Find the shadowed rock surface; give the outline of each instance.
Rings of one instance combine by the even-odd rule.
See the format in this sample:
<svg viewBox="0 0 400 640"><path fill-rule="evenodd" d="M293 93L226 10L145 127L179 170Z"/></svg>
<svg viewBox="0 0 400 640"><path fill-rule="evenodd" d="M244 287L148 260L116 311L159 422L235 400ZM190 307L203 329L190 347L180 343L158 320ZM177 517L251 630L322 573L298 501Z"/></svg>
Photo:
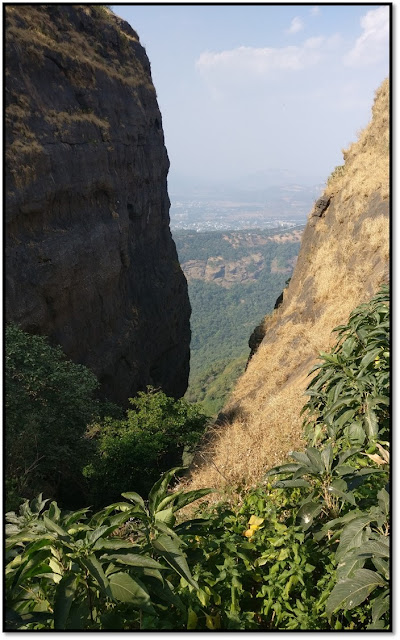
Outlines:
<svg viewBox="0 0 400 640"><path fill-rule="evenodd" d="M108 398L121 403L148 384L162 387L167 394L177 397L185 393L189 371L190 311L186 280L181 270L169 227L169 200L167 192L168 157L148 58L133 29L104 6L58 5L7 6L6 11L6 316L29 332L48 335L53 343L59 343L68 357L89 367L98 377Z"/></svg>

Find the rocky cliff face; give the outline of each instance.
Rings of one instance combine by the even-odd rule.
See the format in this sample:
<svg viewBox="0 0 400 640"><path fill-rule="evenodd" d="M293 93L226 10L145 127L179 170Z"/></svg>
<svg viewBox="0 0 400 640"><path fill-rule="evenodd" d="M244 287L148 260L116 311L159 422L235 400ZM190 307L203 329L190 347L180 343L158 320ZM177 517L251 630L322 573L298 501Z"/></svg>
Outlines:
<svg viewBox="0 0 400 640"><path fill-rule="evenodd" d="M166 180L169 164L148 58L133 29L103 6L59 5L8 5L6 11L6 316L29 332L49 335L52 342L60 344L68 357L89 367L97 375L108 397L125 404L128 397L149 384L160 386L170 395L181 396L186 391L189 368L190 310L185 277L181 271L169 227L169 203Z"/></svg>
<svg viewBox="0 0 400 640"><path fill-rule="evenodd" d="M346 322L351 311L359 304L369 300L388 279L389 269L389 85L387 79L378 90L373 110L373 118L356 143L344 152L345 164L334 171L328 180L325 192L312 209L303 237L298 260L288 287L284 292L282 302L254 333L252 339L253 355L229 402L192 468L192 487L245 483L250 486L261 479L268 468L282 462L290 450L301 447L302 421L300 411L306 401L305 390L310 380L308 373L317 360L320 351L327 351L335 339L333 328Z"/></svg>

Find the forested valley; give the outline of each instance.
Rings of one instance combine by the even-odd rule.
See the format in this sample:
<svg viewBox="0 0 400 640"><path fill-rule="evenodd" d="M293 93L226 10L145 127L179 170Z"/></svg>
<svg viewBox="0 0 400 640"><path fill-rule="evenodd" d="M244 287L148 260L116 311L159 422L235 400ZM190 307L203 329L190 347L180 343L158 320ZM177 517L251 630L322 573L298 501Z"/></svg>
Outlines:
<svg viewBox="0 0 400 640"><path fill-rule="evenodd" d="M250 353L248 343L250 335L266 313L272 312L276 301L291 275L299 249L302 226L292 230L205 232L181 231L174 234L180 261L188 281L190 302L192 307L191 326L191 365L188 391L185 397L191 402L200 402L207 414L214 415L219 411L238 377L243 372Z"/></svg>

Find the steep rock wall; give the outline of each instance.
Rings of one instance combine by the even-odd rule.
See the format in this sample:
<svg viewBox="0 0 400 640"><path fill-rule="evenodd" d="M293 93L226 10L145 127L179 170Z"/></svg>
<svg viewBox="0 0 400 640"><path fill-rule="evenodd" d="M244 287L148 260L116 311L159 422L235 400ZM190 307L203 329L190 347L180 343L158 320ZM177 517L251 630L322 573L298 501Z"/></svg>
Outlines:
<svg viewBox="0 0 400 640"><path fill-rule="evenodd" d="M48 335L53 343L59 343L69 358L89 367L97 375L108 398L122 402L149 383L163 388L168 394L179 397L186 391L189 368L190 308L185 277L181 271L169 227L169 201L167 191L168 159L149 61L135 31L104 6L56 5L7 5L6 9L6 317L30 332Z"/></svg>
<svg viewBox="0 0 400 640"><path fill-rule="evenodd" d="M303 237L298 260L288 287L284 290L282 302L271 315L267 316L262 327L258 327L259 345L249 363L246 372L239 380L229 402L208 435L193 463L190 483L192 487L238 485L253 485L262 478L267 469L282 462L290 450L302 447L302 421L300 411L306 401L305 390L310 380L308 373L317 360L319 352L328 350L335 338L331 333L334 327L346 323L350 312L359 304L369 300L389 277L389 85L387 79L377 92L372 119L357 141L344 154L345 164L334 171L322 196L311 211Z"/></svg>

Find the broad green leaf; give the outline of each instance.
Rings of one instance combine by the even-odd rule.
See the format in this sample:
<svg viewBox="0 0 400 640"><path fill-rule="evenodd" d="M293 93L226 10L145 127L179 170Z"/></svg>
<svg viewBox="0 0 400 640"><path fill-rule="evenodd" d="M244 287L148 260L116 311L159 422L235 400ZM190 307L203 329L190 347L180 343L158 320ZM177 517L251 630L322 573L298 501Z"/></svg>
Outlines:
<svg viewBox="0 0 400 640"><path fill-rule="evenodd" d="M173 508L171 507L163 510L156 511L154 516L156 523L157 524L161 522L165 523L168 526L173 526L175 522L176 519L173 512Z"/></svg>
<svg viewBox="0 0 400 640"><path fill-rule="evenodd" d="M328 491L332 494L335 495L345 501L355 506L356 502L355 498L352 492L347 492L340 489L333 483L328 487ZM347 484L346 487L347 489Z"/></svg>
<svg viewBox="0 0 400 640"><path fill-rule="evenodd" d="M379 557L388 558L390 553L389 546L389 539L382 535L379 540L369 540L363 544L362 548L359 549L357 555L360 557Z"/></svg>
<svg viewBox="0 0 400 640"><path fill-rule="evenodd" d="M186 612L186 607L180 598L175 592L173 585L167 580L165 580L163 585L158 583L152 583L151 587L149 587L152 595L155 595L163 601L173 605L177 608L183 612Z"/></svg>
<svg viewBox="0 0 400 640"><path fill-rule="evenodd" d="M348 436L351 442L354 443L363 444L366 435L364 430L362 426L357 422L355 422L352 424L347 428L348 432Z"/></svg>
<svg viewBox="0 0 400 640"><path fill-rule="evenodd" d="M380 395L376 395L378 396L370 397L369 401L371 408L375 408L378 405L390 406L390 401L389 397Z"/></svg>
<svg viewBox="0 0 400 640"><path fill-rule="evenodd" d="M160 563L150 557L137 554L133 553L112 553L110 554L104 554L100 557L102 561L116 562L131 566L138 567L142 567L160 570L166 569Z"/></svg>
<svg viewBox="0 0 400 640"><path fill-rule="evenodd" d="M277 488L294 487L309 487L310 485L306 480L300 479L296 479L298 480L292 480L280 481L276 482L273 486Z"/></svg>
<svg viewBox="0 0 400 640"><path fill-rule="evenodd" d="M138 493L134 492L126 492L121 494L122 496L128 500L137 504L144 510L142 511L146 511L145 503L143 499Z"/></svg>
<svg viewBox="0 0 400 640"><path fill-rule="evenodd" d="M213 489L208 488L199 489L188 491L178 496L178 499L174 503L172 508L174 512L175 512L198 499L216 491Z"/></svg>
<svg viewBox="0 0 400 640"><path fill-rule="evenodd" d="M387 580L389 580L389 565L387 561L379 557L374 557L373 556L372 561L379 574L385 578Z"/></svg>
<svg viewBox="0 0 400 640"><path fill-rule="evenodd" d="M147 519L147 516L142 512L136 513L134 514L130 511L126 512L124 512L115 514L114 516L110 516L109 518L109 522L110 526L120 526L126 522L133 515L138 518L143 519Z"/></svg>
<svg viewBox="0 0 400 640"><path fill-rule="evenodd" d="M335 420L335 424L337 427L342 428L347 422L351 422L357 410L353 409L347 409Z"/></svg>
<svg viewBox="0 0 400 640"><path fill-rule="evenodd" d="M41 534L36 534L30 529L23 529L19 534L8 537L5 541L5 546L6 550L10 549L19 543L26 542L31 542L38 539L42 537Z"/></svg>
<svg viewBox="0 0 400 640"><path fill-rule="evenodd" d="M386 516L387 514L388 516L390 503L389 502L389 494L384 487L377 493L378 501L379 505L382 511Z"/></svg>
<svg viewBox="0 0 400 640"><path fill-rule="evenodd" d="M357 471L356 470L355 468L349 465L339 465L334 468L334 472L339 476L344 476L353 474Z"/></svg>
<svg viewBox="0 0 400 640"><path fill-rule="evenodd" d="M52 520L56 522L58 522L60 518L61 512L56 502L52 501L48 510L48 517Z"/></svg>
<svg viewBox="0 0 400 640"><path fill-rule="evenodd" d="M321 452L321 459L327 473L328 472L332 469L331 468L333 459L333 450L331 444L329 443Z"/></svg>
<svg viewBox="0 0 400 640"><path fill-rule="evenodd" d="M24 553L25 556L29 556L36 553L39 550L46 547L50 547L53 543L54 541L54 537L53 539L49 538L43 538L39 540L30 544L25 548Z"/></svg>
<svg viewBox="0 0 400 640"><path fill-rule="evenodd" d="M23 565L19 571L18 576L16 583L27 579L32 576L35 568L40 565L52 555L50 549L42 549L31 555L27 562Z"/></svg>
<svg viewBox="0 0 400 640"><path fill-rule="evenodd" d="M293 451L289 452L289 456L294 458L304 466L308 467L310 463L310 461L308 457L305 453Z"/></svg>
<svg viewBox="0 0 400 640"><path fill-rule="evenodd" d="M372 607L372 616L374 623L378 620L389 610L390 602L389 590L386 590L379 596L373 600Z"/></svg>
<svg viewBox="0 0 400 640"><path fill-rule="evenodd" d="M367 352L362 359L360 363L360 368L366 368L375 358L381 354L381 348L379 347L380 348L375 348Z"/></svg>
<svg viewBox="0 0 400 640"><path fill-rule="evenodd" d="M56 533L61 537L66 539L70 539L70 537L68 533L64 529L54 522L51 519L44 515L43 520L47 529Z"/></svg>
<svg viewBox="0 0 400 640"><path fill-rule="evenodd" d="M333 405L329 407L329 412L325 415L325 419L328 420L328 416L331 418L337 411L340 408L347 405L351 407L355 404L356 398L352 395L350 395L339 398Z"/></svg>
<svg viewBox="0 0 400 640"><path fill-rule="evenodd" d="M329 617L337 609L349 610L361 604L376 587L385 586L386 582L375 572L365 569L359 569L349 578L336 584L326 603L326 612Z"/></svg>
<svg viewBox="0 0 400 640"><path fill-rule="evenodd" d="M353 335L351 336L345 340L342 345L342 352L345 358L347 359L353 351L356 346L357 346L357 342Z"/></svg>
<svg viewBox="0 0 400 640"><path fill-rule="evenodd" d="M64 524L65 528L69 528L73 524L85 516L85 515L89 510L89 508L84 508L80 510L66 514L64 521Z"/></svg>
<svg viewBox="0 0 400 640"><path fill-rule="evenodd" d="M57 586L54 605L54 628L57 630L65 629L67 621L74 598L75 593L78 582L78 577L71 573L65 575L61 580Z"/></svg>
<svg viewBox="0 0 400 640"><path fill-rule="evenodd" d="M160 520L161 521L155 521L155 527L160 531L173 539L179 547L182 543L182 541L174 530L169 527L166 523Z"/></svg>
<svg viewBox="0 0 400 640"><path fill-rule="evenodd" d="M111 574L109 579L112 596L115 600L132 604L134 607L153 613L155 613L154 609L151 603L150 597L144 585L137 579L132 578L129 574L122 572Z"/></svg>
<svg viewBox="0 0 400 640"><path fill-rule="evenodd" d="M371 408L367 401L367 410L364 416L364 428L367 435L370 440L376 437L378 433L378 421L375 412Z"/></svg>
<svg viewBox="0 0 400 640"><path fill-rule="evenodd" d="M151 513L155 513L156 510L161 501L166 497L166 493L169 485L172 479L177 473L182 471L186 469L186 467L176 467L166 472L153 486L149 493L149 508Z"/></svg>
<svg viewBox="0 0 400 640"><path fill-rule="evenodd" d="M278 475L282 473L291 473L296 471L303 466L301 465L303 464L293 463L287 463L289 464L280 465L272 468L265 474L265 478L274 475Z"/></svg>
<svg viewBox="0 0 400 640"><path fill-rule="evenodd" d="M187 630L192 630L196 629L197 625L198 617L194 610L189 607L188 609L188 613L187 626L186 625Z"/></svg>
<svg viewBox="0 0 400 640"><path fill-rule="evenodd" d="M93 547L94 551L106 549L116 550L123 549L128 549L132 550L135 548L139 548L139 546L134 544L127 540L123 540L119 538L115 538L105 539L101 538L96 541Z"/></svg>
<svg viewBox="0 0 400 640"><path fill-rule="evenodd" d="M176 542L166 535L162 535L152 541L152 545L159 555L163 557L177 573L187 580L192 586L198 589L198 585L191 575L186 559Z"/></svg>
<svg viewBox="0 0 400 640"><path fill-rule="evenodd" d="M338 560L342 559L344 554L352 547L358 548L362 541L362 534L366 526L370 523L373 518L368 514L356 518L347 524L344 528L340 537L340 542L336 554Z"/></svg>
<svg viewBox="0 0 400 640"><path fill-rule="evenodd" d="M182 491L178 491L175 493L170 493L172 494L166 496L159 504L157 508L157 511L161 511L165 509L170 503L175 501L179 496L179 495L183 494L183 489Z"/></svg>
<svg viewBox="0 0 400 640"><path fill-rule="evenodd" d="M338 464L343 464L347 460L357 453L361 451L360 447L351 447L351 449L347 449L340 454Z"/></svg>
<svg viewBox="0 0 400 640"><path fill-rule="evenodd" d="M111 593L110 589L109 582L100 563L93 553L90 557L80 557L80 561L85 567L89 572L91 576L95 579L98 584L107 596L111 597Z"/></svg>
<svg viewBox="0 0 400 640"><path fill-rule="evenodd" d="M356 570L362 568L364 564L364 559L358 557L357 554L347 554L344 558L337 566L336 572L337 580L338 582L343 580Z"/></svg>
<svg viewBox="0 0 400 640"><path fill-rule="evenodd" d="M41 492L38 497L33 499L31 503L31 506L32 512L36 513L40 513L46 504L50 500L48 499L43 500L43 495Z"/></svg>
<svg viewBox="0 0 400 640"><path fill-rule="evenodd" d="M312 502L314 501L310 501L303 504L296 515L301 519L304 530L307 530L312 524L314 518L321 512L322 506L320 503Z"/></svg>
<svg viewBox="0 0 400 640"><path fill-rule="evenodd" d="M98 539L102 537L106 537L118 528L117 524L110 526L104 525L92 531L89 531L86 535L86 539L87 543L91 545L95 543Z"/></svg>

